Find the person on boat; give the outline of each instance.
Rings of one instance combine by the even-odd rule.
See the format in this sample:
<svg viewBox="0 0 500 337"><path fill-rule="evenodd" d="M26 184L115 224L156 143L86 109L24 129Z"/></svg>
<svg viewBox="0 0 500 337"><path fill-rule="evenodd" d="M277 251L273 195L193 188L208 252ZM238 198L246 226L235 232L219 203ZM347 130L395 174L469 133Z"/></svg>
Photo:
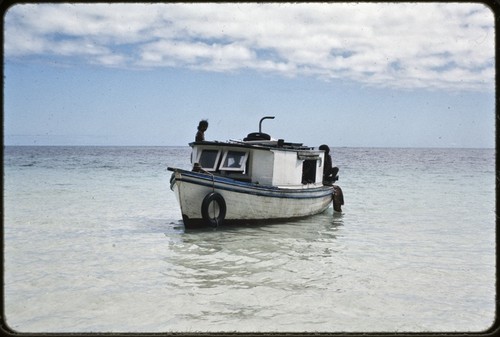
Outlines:
<svg viewBox="0 0 500 337"><path fill-rule="evenodd" d="M208 121L206 120L202 120L199 122L198 129L198 130L195 137L195 141L197 142L201 142L205 140L204 136L204 132L208 129Z"/></svg>
<svg viewBox="0 0 500 337"><path fill-rule="evenodd" d="M319 150L323 150L325 152L323 170L323 182L331 184L337 180L338 180L338 176L337 175L339 171L339 167L331 167L333 166L332 162L332 158L330 154L330 148L325 144L324 144L319 147Z"/></svg>

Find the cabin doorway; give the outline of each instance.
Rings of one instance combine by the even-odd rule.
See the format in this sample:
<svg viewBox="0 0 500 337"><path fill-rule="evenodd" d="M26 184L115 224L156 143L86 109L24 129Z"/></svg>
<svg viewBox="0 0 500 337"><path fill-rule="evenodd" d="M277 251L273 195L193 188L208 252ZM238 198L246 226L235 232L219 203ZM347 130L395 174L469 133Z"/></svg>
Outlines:
<svg viewBox="0 0 500 337"><path fill-rule="evenodd" d="M302 184L304 184L315 183L316 177L316 166L317 160L304 160L302 168Z"/></svg>

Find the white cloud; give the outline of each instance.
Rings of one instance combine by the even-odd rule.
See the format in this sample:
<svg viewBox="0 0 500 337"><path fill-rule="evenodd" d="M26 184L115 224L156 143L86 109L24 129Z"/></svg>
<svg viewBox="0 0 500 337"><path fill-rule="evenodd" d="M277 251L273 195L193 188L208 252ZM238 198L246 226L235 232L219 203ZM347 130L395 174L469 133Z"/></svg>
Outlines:
<svg viewBox="0 0 500 337"><path fill-rule="evenodd" d="M238 69L247 62L253 62L255 57L252 52L244 46L236 44L216 44L218 43L209 44L198 42L194 42L161 40L155 42L149 43L142 48L139 64L146 66L156 66L160 65L179 66L187 66L197 68L208 68L214 71L218 71Z"/></svg>
<svg viewBox="0 0 500 337"><path fill-rule="evenodd" d="M316 76L323 79L340 78L369 85L409 88L420 87L459 90L491 90L494 86L494 20L491 10L480 4L455 3L445 4L421 3L393 4L369 3L318 3L314 4L42 4L15 5L5 15L5 44L6 60L21 59L26 56L77 58L75 62L84 61L105 66L140 67L182 67L212 71L236 71L243 69L277 73L286 76Z"/></svg>

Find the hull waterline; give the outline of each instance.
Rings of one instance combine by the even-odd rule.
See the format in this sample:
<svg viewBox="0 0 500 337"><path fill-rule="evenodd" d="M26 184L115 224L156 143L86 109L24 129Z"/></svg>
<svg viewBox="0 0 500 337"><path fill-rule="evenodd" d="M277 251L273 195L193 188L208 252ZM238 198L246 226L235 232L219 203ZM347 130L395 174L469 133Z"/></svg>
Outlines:
<svg viewBox="0 0 500 337"><path fill-rule="evenodd" d="M222 205L217 205L224 208L223 223L230 223L288 219L303 217L323 212L331 205L334 186L326 186L306 185L293 188L283 188L271 186L263 186L258 184L243 182L209 174L169 168L173 172L171 180L171 188L174 192L181 209L183 221L187 228L213 224L209 218L207 222L207 215L203 216L204 201L210 194L218 194L222 199Z"/></svg>

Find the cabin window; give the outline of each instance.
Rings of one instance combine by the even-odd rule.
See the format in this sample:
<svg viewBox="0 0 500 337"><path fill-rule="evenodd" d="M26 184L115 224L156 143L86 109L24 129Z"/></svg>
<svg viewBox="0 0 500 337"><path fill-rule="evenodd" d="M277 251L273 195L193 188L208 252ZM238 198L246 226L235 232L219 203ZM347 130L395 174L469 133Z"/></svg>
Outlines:
<svg viewBox="0 0 500 337"><path fill-rule="evenodd" d="M201 166L204 169L208 171L215 171L219 160L220 155L220 151L218 150L204 149L199 156L198 161L197 161Z"/></svg>
<svg viewBox="0 0 500 337"><path fill-rule="evenodd" d="M244 172L246 163L248 156L248 152L230 150L225 152L222 161L220 168L221 170L234 171L239 171Z"/></svg>

